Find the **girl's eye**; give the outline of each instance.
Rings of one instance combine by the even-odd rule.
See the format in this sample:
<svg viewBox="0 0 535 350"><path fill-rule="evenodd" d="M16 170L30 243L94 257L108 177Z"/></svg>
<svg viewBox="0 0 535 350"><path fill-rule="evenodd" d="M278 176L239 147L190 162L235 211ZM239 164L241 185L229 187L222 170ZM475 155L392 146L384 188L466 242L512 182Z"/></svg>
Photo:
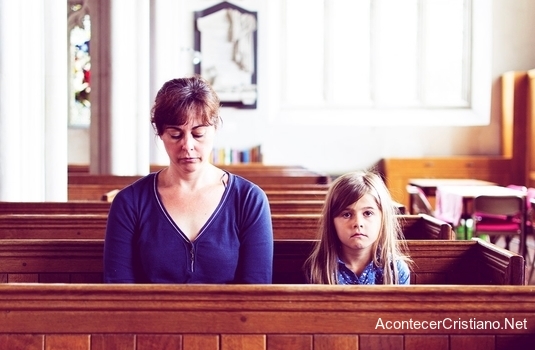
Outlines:
<svg viewBox="0 0 535 350"><path fill-rule="evenodd" d="M351 218L351 213L349 212L343 212L342 215L343 218Z"/></svg>
<svg viewBox="0 0 535 350"><path fill-rule="evenodd" d="M194 134L196 133L192 134L194 138L202 138L204 135L204 133L200 134Z"/></svg>
<svg viewBox="0 0 535 350"><path fill-rule="evenodd" d="M170 137L175 140L178 140L182 138L182 134L169 134Z"/></svg>
<svg viewBox="0 0 535 350"><path fill-rule="evenodd" d="M372 216L373 215L373 211L368 211L370 210L364 212L364 216Z"/></svg>

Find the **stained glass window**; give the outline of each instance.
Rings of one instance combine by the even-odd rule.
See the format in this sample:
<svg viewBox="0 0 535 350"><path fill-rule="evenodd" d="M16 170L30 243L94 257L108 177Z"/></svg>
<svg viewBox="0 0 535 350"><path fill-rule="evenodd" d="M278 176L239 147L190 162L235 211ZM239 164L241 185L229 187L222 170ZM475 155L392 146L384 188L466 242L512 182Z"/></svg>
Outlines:
<svg viewBox="0 0 535 350"><path fill-rule="evenodd" d="M71 84L70 88L69 109L69 125L74 126L88 126L90 122L90 111L91 105L90 98L91 86L90 82L91 70L90 43L91 32L90 21L90 15L78 12L84 11L82 5L74 5L70 7L70 23L74 23L70 30L69 36L70 70L70 80Z"/></svg>

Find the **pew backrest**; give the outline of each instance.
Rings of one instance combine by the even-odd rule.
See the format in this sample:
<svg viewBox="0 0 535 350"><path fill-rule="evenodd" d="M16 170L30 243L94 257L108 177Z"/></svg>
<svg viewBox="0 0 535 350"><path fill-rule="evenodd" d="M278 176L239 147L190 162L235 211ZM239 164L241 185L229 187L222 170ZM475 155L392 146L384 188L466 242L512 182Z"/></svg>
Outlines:
<svg viewBox="0 0 535 350"><path fill-rule="evenodd" d="M408 253L413 261L411 268L411 284L505 285L524 285L524 259L519 255L478 239L467 241L449 241L433 240L407 241ZM69 283L83 282L102 283L102 258L104 243L103 239L89 240L78 239L74 240L23 240L0 240L0 282ZM316 240L274 240L273 284L306 284L304 263L311 252Z"/></svg>
<svg viewBox="0 0 535 350"><path fill-rule="evenodd" d="M35 239L100 239L104 238L107 220L107 213L93 214L58 214L42 213L40 214L0 214L0 239L30 238ZM287 214L271 213L274 239L313 239L317 238L318 225L321 214L317 213L301 213ZM453 239L453 234L450 226L445 223L425 215L402 215L397 217L402 222L403 230L406 239ZM102 203L103 208L110 203Z"/></svg>
<svg viewBox="0 0 535 350"><path fill-rule="evenodd" d="M56 202L46 201L48 202L10 202L0 201L0 215L3 214L108 214L111 203L104 201L78 201Z"/></svg>
<svg viewBox="0 0 535 350"><path fill-rule="evenodd" d="M49 285L38 284L31 285L0 285L0 344L6 349L162 349L205 350L228 349L238 350L311 349L342 349L346 350L385 349L532 349L535 339L535 291L528 287L499 286L492 288L477 286L423 286L413 287L383 286L207 285L96 285L79 284Z"/></svg>
<svg viewBox="0 0 535 350"><path fill-rule="evenodd" d="M411 265L411 284L507 285L525 285L525 270L523 257L519 255L486 242L480 239L475 238L469 241L441 240L407 240L408 254L413 261ZM275 240L274 277L273 282L282 284L297 283L306 283L304 265L314 246L316 240Z"/></svg>

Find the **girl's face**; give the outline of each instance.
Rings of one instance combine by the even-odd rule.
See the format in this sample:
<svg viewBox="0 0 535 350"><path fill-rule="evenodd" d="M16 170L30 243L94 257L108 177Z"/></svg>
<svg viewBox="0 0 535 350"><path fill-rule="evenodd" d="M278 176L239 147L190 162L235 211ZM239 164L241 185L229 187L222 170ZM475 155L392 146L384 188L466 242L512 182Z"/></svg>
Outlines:
<svg viewBox="0 0 535 350"><path fill-rule="evenodd" d="M167 153L170 159L171 164L187 170L195 170L199 165L210 162L210 155L213 147L215 131L215 126L202 124L201 118L194 118L186 124L179 126L167 126L161 136L163 142Z"/></svg>
<svg viewBox="0 0 535 350"><path fill-rule="evenodd" d="M342 244L343 251L352 250L371 249L372 245L378 238L382 227L382 214L377 205L374 197L370 194L365 194L356 202L350 205L341 212L341 214L334 218L334 225L339 239Z"/></svg>

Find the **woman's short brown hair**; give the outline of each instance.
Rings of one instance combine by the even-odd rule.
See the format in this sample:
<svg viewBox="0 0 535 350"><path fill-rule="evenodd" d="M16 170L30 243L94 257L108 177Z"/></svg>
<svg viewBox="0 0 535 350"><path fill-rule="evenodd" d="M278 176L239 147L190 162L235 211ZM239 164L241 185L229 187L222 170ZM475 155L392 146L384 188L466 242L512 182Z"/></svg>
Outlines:
<svg viewBox="0 0 535 350"><path fill-rule="evenodd" d="M174 79L167 81L161 88L157 94L154 104L151 111L151 122L158 135L162 135L166 126L175 125L185 125L194 117L201 117L203 122L207 125L213 125L217 128L221 122L219 113L220 107L220 100L216 93L207 81L199 75L195 75L190 77Z"/></svg>

